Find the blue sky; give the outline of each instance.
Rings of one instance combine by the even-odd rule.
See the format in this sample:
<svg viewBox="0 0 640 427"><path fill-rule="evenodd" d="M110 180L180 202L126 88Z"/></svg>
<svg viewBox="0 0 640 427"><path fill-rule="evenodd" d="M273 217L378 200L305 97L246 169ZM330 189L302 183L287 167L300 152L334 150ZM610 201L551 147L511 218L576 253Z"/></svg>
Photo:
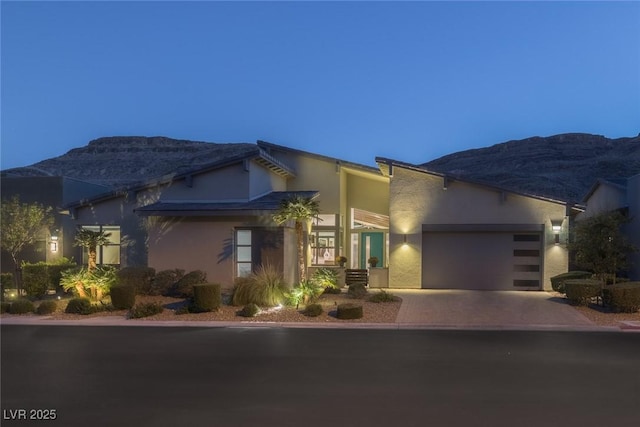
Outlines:
<svg viewBox="0 0 640 427"><path fill-rule="evenodd" d="M213 142L254 142L258 139L370 165L378 155L418 164L457 151L491 145L509 140L571 132L595 133L611 137L636 136L640 131L640 2L402 2L1 2L1 169L23 166L62 154L101 136L127 135L162 136Z"/></svg>

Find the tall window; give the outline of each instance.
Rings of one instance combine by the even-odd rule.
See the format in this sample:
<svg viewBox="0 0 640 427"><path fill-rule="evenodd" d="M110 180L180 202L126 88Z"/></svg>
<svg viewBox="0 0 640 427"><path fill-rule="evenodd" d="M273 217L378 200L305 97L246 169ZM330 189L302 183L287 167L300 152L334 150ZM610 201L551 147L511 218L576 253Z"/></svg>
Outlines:
<svg viewBox="0 0 640 427"><path fill-rule="evenodd" d="M340 255L341 244L340 239L340 225L338 221L338 216L334 214L319 214L313 221L312 231L310 236L311 254L311 261L312 265L335 265L336 256Z"/></svg>
<svg viewBox="0 0 640 427"><path fill-rule="evenodd" d="M336 231L317 231L312 233L312 264L317 265L334 265L336 256Z"/></svg>
<svg viewBox="0 0 640 427"><path fill-rule="evenodd" d="M252 238L252 234L251 230L236 230L236 273L237 277L246 277L252 273L252 244L251 246Z"/></svg>
<svg viewBox="0 0 640 427"><path fill-rule="evenodd" d="M82 228L96 232L102 232L110 234L109 239L109 243L105 245L97 247L97 259L96 261L98 265L120 265L121 234L120 226L104 225L100 225L98 226L82 226ZM86 248L83 251L83 263L88 263L88 252Z"/></svg>

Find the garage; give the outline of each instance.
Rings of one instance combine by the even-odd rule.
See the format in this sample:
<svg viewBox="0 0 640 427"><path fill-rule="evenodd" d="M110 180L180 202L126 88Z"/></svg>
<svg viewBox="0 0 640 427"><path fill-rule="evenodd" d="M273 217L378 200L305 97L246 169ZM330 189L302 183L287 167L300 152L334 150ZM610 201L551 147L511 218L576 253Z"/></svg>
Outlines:
<svg viewBox="0 0 640 427"><path fill-rule="evenodd" d="M470 227L451 230L441 227L423 230L422 247L422 287L433 289L514 290L541 290L542 267L541 263L542 233L531 229L540 227L535 225L519 230L503 226L485 226L484 230Z"/></svg>

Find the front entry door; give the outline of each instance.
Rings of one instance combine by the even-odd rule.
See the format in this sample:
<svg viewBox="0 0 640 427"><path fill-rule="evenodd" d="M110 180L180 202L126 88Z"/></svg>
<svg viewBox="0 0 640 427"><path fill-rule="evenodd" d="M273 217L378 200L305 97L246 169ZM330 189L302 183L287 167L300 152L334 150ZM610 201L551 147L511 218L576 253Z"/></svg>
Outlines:
<svg viewBox="0 0 640 427"><path fill-rule="evenodd" d="M378 267L384 266L384 260L383 256L384 252L384 232L362 232L360 239L360 268L368 268L368 259L374 256L378 258Z"/></svg>

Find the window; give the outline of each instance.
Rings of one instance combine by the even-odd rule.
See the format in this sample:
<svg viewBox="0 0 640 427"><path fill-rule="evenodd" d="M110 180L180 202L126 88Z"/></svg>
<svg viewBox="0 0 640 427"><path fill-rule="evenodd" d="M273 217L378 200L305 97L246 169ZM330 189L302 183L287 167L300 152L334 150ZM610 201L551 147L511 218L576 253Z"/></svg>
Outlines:
<svg viewBox="0 0 640 427"><path fill-rule="evenodd" d="M82 228L96 232L103 232L106 234L110 234L109 238L109 242L105 245L97 247L97 258L96 263L99 265L120 265L121 233L120 226L102 225L100 226L82 226ZM83 263L88 263L88 250L84 247L83 254Z"/></svg>
<svg viewBox="0 0 640 427"><path fill-rule="evenodd" d="M311 243L312 251L312 264L317 265L334 265L336 256L336 231L312 231Z"/></svg>
<svg viewBox="0 0 640 427"><path fill-rule="evenodd" d="M236 277L246 277L252 273L252 230L236 230Z"/></svg>

